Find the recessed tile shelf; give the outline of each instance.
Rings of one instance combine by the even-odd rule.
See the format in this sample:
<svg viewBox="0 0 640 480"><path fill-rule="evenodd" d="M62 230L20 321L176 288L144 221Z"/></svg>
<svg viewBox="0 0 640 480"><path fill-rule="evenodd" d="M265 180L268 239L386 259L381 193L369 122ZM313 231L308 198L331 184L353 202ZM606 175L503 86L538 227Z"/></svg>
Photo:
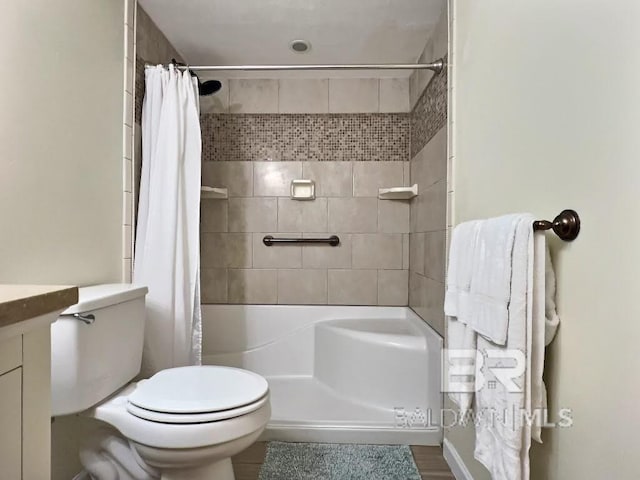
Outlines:
<svg viewBox="0 0 640 480"><path fill-rule="evenodd" d="M226 188L217 187L201 186L201 199L228 199L228 189Z"/></svg>
<svg viewBox="0 0 640 480"><path fill-rule="evenodd" d="M418 194L418 185L414 184L413 186L409 187L400 187L380 188L379 191L378 198L384 200L407 200L417 196Z"/></svg>

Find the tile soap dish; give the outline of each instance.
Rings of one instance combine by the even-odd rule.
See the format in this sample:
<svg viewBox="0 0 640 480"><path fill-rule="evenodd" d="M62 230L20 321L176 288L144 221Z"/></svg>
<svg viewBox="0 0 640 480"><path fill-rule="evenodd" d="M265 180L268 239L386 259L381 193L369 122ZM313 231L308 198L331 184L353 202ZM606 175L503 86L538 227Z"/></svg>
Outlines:
<svg viewBox="0 0 640 480"><path fill-rule="evenodd" d="M379 191L379 199L386 200L405 200L410 199L418 195L418 185L414 184L413 186L409 187L402 187L380 188Z"/></svg>
<svg viewBox="0 0 640 480"><path fill-rule="evenodd" d="M291 181L291 190L290 195L291 199L298 200L315 200L315 183L313 180L301 179L297 179Z"/></svg>
<svg viewBox="0 0 640 480"><path fill-rule="evenodd" d="M217 187L201 186L201 199L228 199L228 189L226 188Z"/></svg>

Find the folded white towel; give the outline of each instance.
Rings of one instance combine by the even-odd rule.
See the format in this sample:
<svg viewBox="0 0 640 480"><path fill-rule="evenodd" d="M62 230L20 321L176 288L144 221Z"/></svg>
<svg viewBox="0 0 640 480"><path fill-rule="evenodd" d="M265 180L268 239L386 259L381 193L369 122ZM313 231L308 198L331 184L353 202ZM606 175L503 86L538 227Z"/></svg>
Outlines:
<svg viewBox="0 0 640 480"><path fill-rule="evenodd" d="M541 435L543 418L541 413L547 410L547 397L546 388L543 380L545 347L554 339L559 323L559 318L556 311L555 298L556 287L555 274L551 260L548 246L544 234L535 234L534 239L533 306L532 342L530 359L531 407L531 412L539 412L539 416L534 416L534 422L531 429L531 436L533 440L542 443Z"/></svg>
<svg viewBox="0 0 640 480"><path fill-rule="evenodd" d="M507 338L507 333L509 318L508 309L511 299L512 263L517 260L511 257L517 254L526 255L526 252L516 252L513 248L517 225L524 219L530 219L531 215L515 214L488 219L481 223L477 237L476 248L473 258L472 275L469 304L470 314L469 318L461 320L477 332L498 345L505 345Z"/></svg>
<svg viewBox="0 0 640 480"><path fill-rule="evenodd" d="M546 394L542 377L544 365L545 297L545 273L547 249L545 243L545 237L543 233L533 234L532 278L528 280L532 282L531 311L531 339L529 343L530 347L527 354L526 391L530 392L527 398L528 402L525 406L527 412L533 412L542 408L546 407ZM541 425L537 416L530 427L530 436L523 445L523 455L527 458L532 438L541 443Z"/></svg>
<svg viewBox="0 0 640 480"><path fill-rule="evenodd" d="M473 262L479 229L481 224L480 220L462 223L454 228L451 240L446 285L446 290L444 308L446 316L456 317L458 321L466 324L469 313L469 295L471 283Z"/></svg>
<svg viewBox="0 0 640 480"><path fill-rule="evenodd" d="M473 259L480 221L463 222L454 228L450 246L444 309L447 316L447 332L446 339L448 356L445 360L446 369L445 376L448 381L445 388L449 396L459 407L462 414L466 413L471 407L475 390L475 368L476 332L465 324L469 316L469 292L471 283ZM453 374L453 368L463 368L471 373L467 375ZM460 355L466 351L470 356Z"/></svg>
<svg viewBox="0 0 640 480"><path fill-rule="evenodd" d="M531 441L531 426L522 419L523 412L531 413L531 357L533 332L534 248L532 225L534 218L530 215L518 215L516 222L516 229L512 247L513 253L510 265L510 300L508 304L507 345L496 345L483 336L478 336L477 345L486 361L476 369L476 376L485 379L484 387L479 389L475 396L477 410L484 418L476 427L476 442L474 455L490 472L493 480L529 480L529 448ZM515 366L516 362L525 362L520 374L511 378L512 382L503 382L495 374L508 366ZM497 416L490 418L488 412L496 412ZM507 267L500 265L502 271Z"/></svg>
<svg viewBox="0 0 640 480"><path fill-rule="evenodd" d="M545 255L545 346L550 344L555 337L559 324L559 317L557 313L555 300L556 290L556 279L553 265L551 261L551 257L548 245L545 245L546 254Z"/></svg>
<svg viewBox="0 0 640 480"><path fill-rule="evenodd" d="M503 346L496 345L479 335L477 341L478 349L486 355L490 351L507 353L507 358L515 351L523 352L525 357L525 370L514 382L522 388L518 391L511 391L498 381L493 388L484 387L476 393L476 406L480 412L492 411L507 412L506 417L495 423L480 423L476 430L476 442L475 457L489 469L494 480L528 480L530 476L529 452L532 440L542 443L541 432L547 406L546 389L543 380L545 346L555 335L559 321L555 308L555 277L544 233L535 234L530 230L533 217L523 216L519 223L513 248L512 274L507 343ZM485 366L482 370L477 369L476 375L482 373L483 379L491 381L492 371Z"/></svg>
<svg viewBox="0 0 640 480"><path fill-rule="evenodd" d="M507 306L506 345L499 345L480 335L471 326L452 316L447 319L447 349L476 350L482 355L483 362L476 364L475 374L459 378L448 377L449 382L462 380L475 387L479 378L485 383L477 392L459 391L449 392L449 397L458 404L463 413L470 409L474 397L476 416L483 420L476 427L476 442L475 457L489 469L494 479L529 480L529 451L532 439L541 442L541 423L547 405L546 390L542 379L545 347L555 336L559 321L555 306L555 276L544 234L532 232L533 215L522 214L517 217L509 265L509 289ZM494 377L488 355L503 352L508 358L512 350L524 354L525 371L514 380L520 389L512 392ZM447 291L450 302L448 312L460 312L460 298L470 298L464 295L468 274L456 261L461 261L462 256L452 257L454 253L460 254L460 249L470 249L469 244L461 241L453 249L453 238L449 264L449 275L453 268L455 282L447 282ZM475 364L476 356L458 357L454 354L446 362L454 366ZM475 244L472 249L474 255L481 255L486 251ZM472 310L466 312L465 321L472 322ZM471 262L475 261L471 254L464 261ZM489 411L497 414L492 423ZM502 274L507 267L499 263ZM471 310L474 305L469 302L466 308ZM468 222L470 226L479 222Z"/></svg>
<svg viewBox="0 0 640 480"><path fill-rule="evenodd" d="M447 358L444 359L446 367L444 377L447 381L445 388L451 400L459 406L460 416L464 416L471 408L476 388L475 381L475 375L477 344L477 335L475 331L466 325L460 322L454 317L447 317L447 330L446 334ZM464 370L467 374L458 373Z"/></svg>

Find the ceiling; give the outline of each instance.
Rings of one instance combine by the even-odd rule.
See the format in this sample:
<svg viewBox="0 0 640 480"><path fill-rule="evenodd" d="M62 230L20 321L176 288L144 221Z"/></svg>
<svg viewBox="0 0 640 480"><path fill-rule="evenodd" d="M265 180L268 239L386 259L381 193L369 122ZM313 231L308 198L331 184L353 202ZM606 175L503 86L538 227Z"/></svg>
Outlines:
<svg viewBox="0 0 640 480"><path fill-rule="evenodd" d="M361 63L414 63L421 53L445 6L446 0L181 0L139 0L140 4L181 54L191 65L286 64L334 63L338 64ZM288 48L293 39L305 39L311 43L310 51L303 54L295 53Z"/></svg>

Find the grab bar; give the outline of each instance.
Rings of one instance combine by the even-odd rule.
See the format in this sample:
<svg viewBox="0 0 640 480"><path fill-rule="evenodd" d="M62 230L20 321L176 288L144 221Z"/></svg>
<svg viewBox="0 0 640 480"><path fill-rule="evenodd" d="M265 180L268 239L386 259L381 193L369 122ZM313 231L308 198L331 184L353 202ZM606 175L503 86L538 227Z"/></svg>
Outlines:
<svg viewBox="0 0 640 480"><path fill-rule="evenodd" d="M271 235L268 235L263 238L263 242L266 246L281 245L289 245L300 244L304 245L313 244L327 244L334 247L339 245L340 241L339 237L336 234L326 238L276 238Z"/></svg>

